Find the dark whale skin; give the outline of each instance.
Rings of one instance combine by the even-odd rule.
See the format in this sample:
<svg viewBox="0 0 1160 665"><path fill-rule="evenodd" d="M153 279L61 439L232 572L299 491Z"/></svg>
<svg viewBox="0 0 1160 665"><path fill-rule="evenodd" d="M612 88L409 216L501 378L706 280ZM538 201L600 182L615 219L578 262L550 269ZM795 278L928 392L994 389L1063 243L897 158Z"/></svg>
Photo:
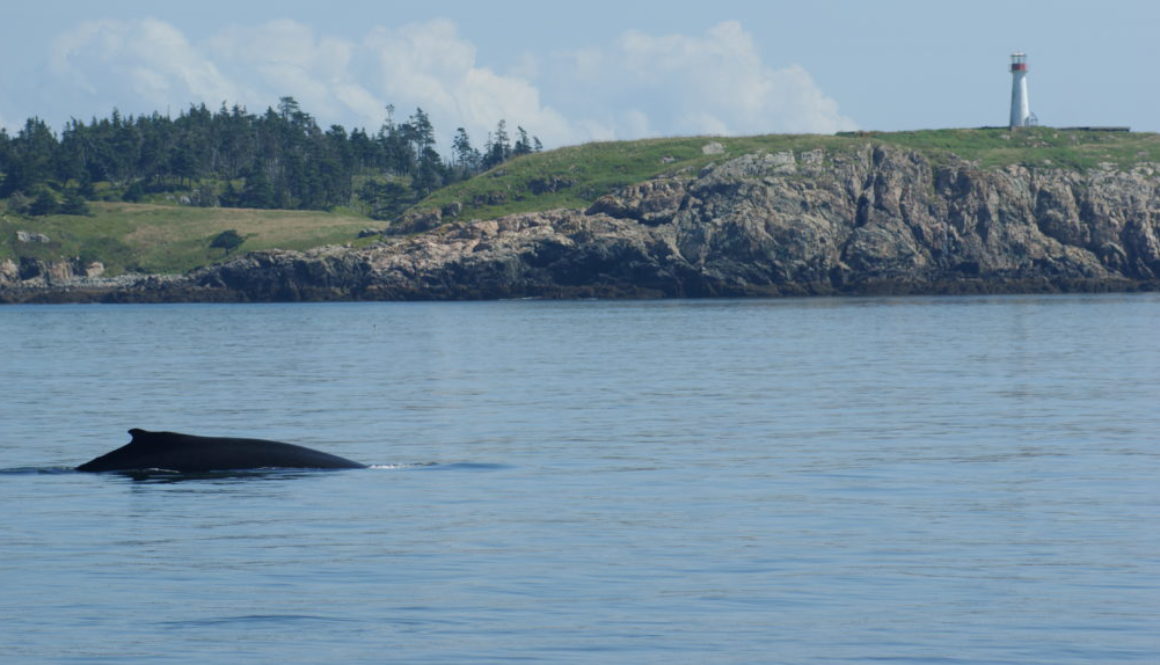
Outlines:
<svg viewBox="0 0 1160 665"><path fill-rule="evenodd" d="M170 432L156 432L133 428L128 432L133 438L128 444L76 467L77 471L94 472L157 469L181 472L198 472L268 468L325 469L367 468L363 464L331 454L292 444L262 439L199 436Z"/></svg>

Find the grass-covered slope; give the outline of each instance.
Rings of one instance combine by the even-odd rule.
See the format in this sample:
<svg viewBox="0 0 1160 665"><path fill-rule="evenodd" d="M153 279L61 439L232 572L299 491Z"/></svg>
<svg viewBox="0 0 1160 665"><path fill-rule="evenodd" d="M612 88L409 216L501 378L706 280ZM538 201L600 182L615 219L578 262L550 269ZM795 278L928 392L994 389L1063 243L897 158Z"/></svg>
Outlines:
<svg viewBox="0 0 1160 665"><path fill-rule="evenodd" d="M956 129L885 133L855 132L832 136L810 135L773 135L746 137L691 137L587 144L521 157L470 180L441 189L415 207L419 209L441 209L456 202L463 207L458 217L487 219L517 212L528 212L559 207L582 208L619 187L668 173L695 172L709 164L753 152L805 151L823 147L826 151L855 151L875 142L921 151L937 163L953 154L989 169L1017 163L1046 168L1087 169L1106 162L1123 167L1138 162L1160 162L1160 134L1060 130L1041 126L1012 132L1005 129ZM715 142L725 150L718 154L706 154L702 149Z"/></svg>
<svg viewBox="0 0 1160 665"><path fill-rule="evenodd" d="M419 211L457 209L458 219L489 219L508 214L560 208L586 208L599 197L620 187L666 174L695 173L707 165L754 152L855 151L872 144L887 144L920 151L936 162L948 160L952 154L988 169L1019 163L1040 168L1089 169L1108 162L1124 169L1140 162L1160 163L1160 134L1069 131L1040 127L1011 132L1005 129L957 129L886 133L858 132L835 135L773 135L746 137L691 137L593 143L522 156L467 181L438 190L414 207ZM26 257L55 260L79 258L82 262L103 261L111 275L127 270L178 272L224 259L226 251L209 246L215 235L232 228L246 240L235 252L271 248L299 249L353 241L360 229L384 225L351 212L315 212L192 207L156 204L92 203L93 216L22 217L0 211L0 260ZM17 230L45 235L50 242L17 242ZM719 151L704 151L709 144L719 144Z"/></svg>
<svg viewBox="0 0 1160 665"><path fill-rule="evenodd" d="M694 174L708 164L757 151L798 151L841 146L849 143L849 139L833 136L807 135L771 135L752 137L692 137L592 143L522 156L469 180L440 189L414 207L419 209L440 208L456 202L463 206L460 218L493 218L513 213L543 210L562 207L585 208L601 196L622 187L664 174L686 172ZM713 143L719 144L725 152L707 155L702 148Z"/></svg>
<svg viewBox="0 0 1160 665"><path fill-rule="evenodd" d="M93 202L91 216L72 216L60 215L26 218L0 212L0 260L30 257L51 261L78 258L84 263L101 261L112 276L128 270L160 273L179 272L221 260L227 254L225 249L211 247L212 239L224 230L234 229L245 241L236 251L276 248L300 249L352 241L359 231L373 222L359 215L326 212L209 208L169 205ZM46 236L49 242L18 242L17 231Z"/></svg>

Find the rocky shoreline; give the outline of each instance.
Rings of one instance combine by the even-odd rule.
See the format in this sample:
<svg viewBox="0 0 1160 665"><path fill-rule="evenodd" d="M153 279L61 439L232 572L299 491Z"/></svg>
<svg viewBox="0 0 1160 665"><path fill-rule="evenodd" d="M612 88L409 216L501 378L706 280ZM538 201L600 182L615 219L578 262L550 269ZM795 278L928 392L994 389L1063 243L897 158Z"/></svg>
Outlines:
<svg viewBox="0 0 1160 665"><path fill-rule="evenodd" d="M638 183L604 197L585 210L556 210L481 221L452 221L409 235L384 235L378 244L364 248L325 247L305 252L278 250L254 252L183 275L125 275L113 278L91 275L86 267L67 264L0 265L0 302L157 302L498 299L503 298L625 298L1138 291L1160 289L1160 165L1140 164L1128 171L1106 166L1084 171L1049 168L982 169L962 160L934 163L916 152L869 144L857 152L756 153L725 161L701 170Z"/></svg>

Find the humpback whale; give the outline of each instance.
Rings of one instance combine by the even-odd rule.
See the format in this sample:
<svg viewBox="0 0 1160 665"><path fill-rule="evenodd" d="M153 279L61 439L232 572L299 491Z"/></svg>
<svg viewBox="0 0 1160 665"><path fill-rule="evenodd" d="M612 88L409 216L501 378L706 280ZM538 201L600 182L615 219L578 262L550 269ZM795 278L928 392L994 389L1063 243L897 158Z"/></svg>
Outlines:
<svg viewBox="0 0 1160 665"><path fill-rule="evenodd" d="M195 473L199 472L269 468L330 469L367 468L365 465L331 454L292 444L262 439L196 436L171 432L153 432L135 428L128 430L133 439L125 445L76 467L78 471L128 471L156 469Z"/></svg>

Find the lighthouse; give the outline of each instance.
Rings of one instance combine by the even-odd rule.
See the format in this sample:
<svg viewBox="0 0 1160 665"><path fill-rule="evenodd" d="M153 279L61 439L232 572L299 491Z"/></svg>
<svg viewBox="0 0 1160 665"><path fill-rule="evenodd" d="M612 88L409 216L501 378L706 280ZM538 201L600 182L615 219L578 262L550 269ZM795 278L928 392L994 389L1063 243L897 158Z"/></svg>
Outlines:
<svg viewBox="0 0 1160 665"><path fill-rule="evenodd" d="M1028 69L1026 53L1016 52L1011 55L1012 90L1010 116L1010 128L1029 126L1036 124L1036 118L1030 111L1026 78Z"/></svg>

